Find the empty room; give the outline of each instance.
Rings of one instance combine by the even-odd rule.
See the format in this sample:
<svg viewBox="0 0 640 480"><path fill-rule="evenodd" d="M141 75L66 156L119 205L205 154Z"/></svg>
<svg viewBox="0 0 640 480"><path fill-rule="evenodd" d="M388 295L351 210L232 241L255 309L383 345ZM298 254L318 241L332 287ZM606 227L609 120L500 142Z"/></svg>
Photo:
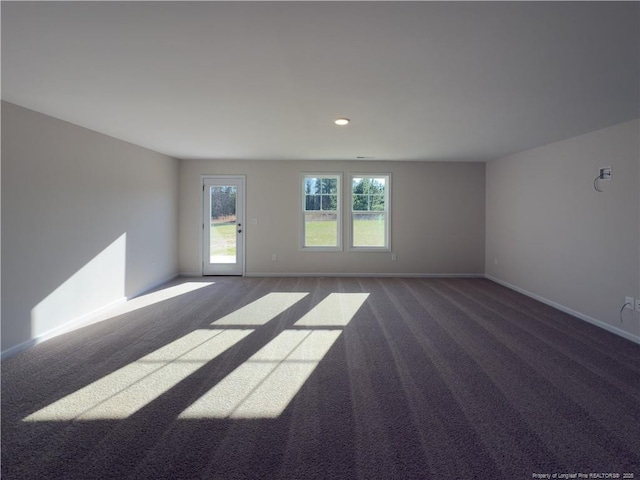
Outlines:
<svg viewBox="0 0 640 480"><path fill-rule="evenodd" d="M229 1L225 2L5 1L1 3L1 471L3 479L238 479L327 480L640 478L640 2Z"/></svg>

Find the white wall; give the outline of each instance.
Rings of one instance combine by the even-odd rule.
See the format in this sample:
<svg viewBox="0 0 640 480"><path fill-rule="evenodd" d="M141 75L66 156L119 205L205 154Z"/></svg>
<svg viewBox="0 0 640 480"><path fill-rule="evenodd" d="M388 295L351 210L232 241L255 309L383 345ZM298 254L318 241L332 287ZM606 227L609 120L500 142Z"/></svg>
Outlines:
<svg viewBox="0 0 640 480"><path fill-rule="evenodd" d="M2 106L2 351L34 340L91 311L154 286L178 272L200 274L201 174L244 174L247 178L247 218L259 218L258 225L246 224L247 274L483 274L539 297L634 338L640 338L638 314L626 311L623 324L617 316L625 296L640 296L640 150L637 120L489 162L486 166L482 163L254 161L180 161L5 102ZM390 253L352 252L316 253L300 251L299 172L342 172L346 181L350 173L392 173L392 248L398 259L392 263ZM613 180L601 183L604 193L597 193L591 185L599 166L613 166Z"/></svg>
<svg viewBox="0 0 640 480"><path fill-rule="evenodd" d="M639 121L635 120L486 163L486 217L486 269L489 276L573 311L586 320L600 322L606 327L633 339L640 339L638 314L630 311L624 312L623 322L618 318L625 296L640 296L640 260L638 256L640 215L639 179L640 146ZM612 166L612 179L601 183L602 194L594 190L593 181L601 166Z"/></svg>
<svg viewBox="0 0 640 480"><path fill-rule="evenodd" d="M3 101L2 106L2 352L32 344L35 338L46 336L77 318L118 300L132 296L177 274L177 238L178 164L177 160Z"/></svg>
<svg viewBox="0 0 640 480"><path fill-rule="evenodd" d="M180 272L187 274L200 274L200 248L202 197L200 174L245 174L247 181L247 219L258 218L258 225L246 224L246 274L347 274L352 273L375 274L484 274L484 235L485 167L483 163L288 161L190 161L180 162ZM345 247L343 252L324 253L299 251L300 223L300 172L342 172L346 183L350 173L392 173L392 248L398 259L392 262L390 253L350 252ZM277 254L278 261L271 261L273 252Z"/></svg>

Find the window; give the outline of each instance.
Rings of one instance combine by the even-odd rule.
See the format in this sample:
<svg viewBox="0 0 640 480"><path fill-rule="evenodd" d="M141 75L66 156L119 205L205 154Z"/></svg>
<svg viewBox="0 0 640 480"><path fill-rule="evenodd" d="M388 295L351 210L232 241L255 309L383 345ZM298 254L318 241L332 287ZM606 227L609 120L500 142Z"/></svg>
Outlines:
<svg viewBox="0 0 640 480"><path fill-rule="evenodd" d="M373 176L359 175L353 175L351 179L351 248L366 250L390 250L389 227L389 203L390 175L377 175Z"/></svg>
<svg viewBox="0 0 640 480"><path fill-rule="evenodd" d="M341 235L340 202L341 174L303 174L302 179L302 203L303 221L302 248L317 250L341 250Z"/></svg>

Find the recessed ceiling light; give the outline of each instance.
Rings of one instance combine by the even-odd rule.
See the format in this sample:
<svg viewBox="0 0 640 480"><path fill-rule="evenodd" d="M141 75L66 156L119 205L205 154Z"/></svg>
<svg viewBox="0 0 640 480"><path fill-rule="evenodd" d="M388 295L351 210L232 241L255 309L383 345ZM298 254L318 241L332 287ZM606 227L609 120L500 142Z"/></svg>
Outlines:
<svg viewBox="0 0 640 480"><path fill-rule="evenodd" d="M344 126L350 123L350 120L347 118L339 118L335 120L334 121L335 124L340 126Z"/></svg>

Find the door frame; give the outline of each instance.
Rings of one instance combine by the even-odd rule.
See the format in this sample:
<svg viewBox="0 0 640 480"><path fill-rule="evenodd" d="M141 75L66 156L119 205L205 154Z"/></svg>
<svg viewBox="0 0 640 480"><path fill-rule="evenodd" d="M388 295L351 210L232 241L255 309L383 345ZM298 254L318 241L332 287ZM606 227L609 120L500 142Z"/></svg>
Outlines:
<svg viewBox="0 0 640 480"><path fill-rule="evenodd" d="M199 223L203 223L199 233L200 267L200 276L210 276L213 274L205 274L204 269L205 261L204 242L205 226L203 221L205 213L205 207L206 203L204 197L205 182L208 180L222 181L227 180L235 180L240 181L242 193L241 198L241 205L237 212L239 211L242 219L242 243L240 251L241 253L241 276L245 276L246 272L246 181L246 175L214 175L210 174L204 175L200 174L200 219Z"/></svg>

